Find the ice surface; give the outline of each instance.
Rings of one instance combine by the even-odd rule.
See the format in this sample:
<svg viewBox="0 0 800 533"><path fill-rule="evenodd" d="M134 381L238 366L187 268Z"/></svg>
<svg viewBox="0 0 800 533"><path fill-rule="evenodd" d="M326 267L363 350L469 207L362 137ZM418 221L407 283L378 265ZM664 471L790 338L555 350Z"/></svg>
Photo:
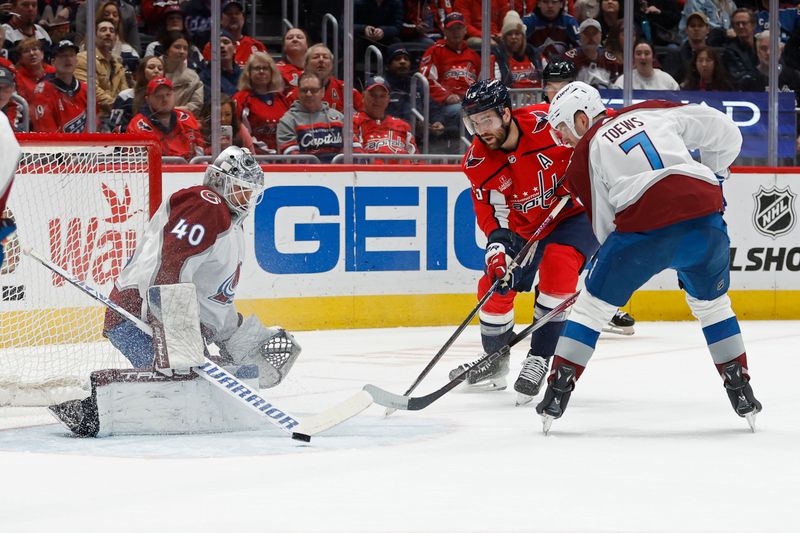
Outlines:
<svg viewBox="0 0 800 533"><path fill-rule="evenodd" d="M457 389L422 412L398 412L386 419L379 405L303 445L271 427L251 433L157 437L72 438L41 409L0 408L0 530L4 533L185 531L195 533L229 531L460 531L650 531L800 532L796 507L800 499L799 322L742 322L754 390L764 405L755 434L733 413L695 323L640 323L634 337L602 336L596 354L573 395L566 416L554 422L550 436L544 437L532 406L514 408L514 391L476 393ZM304 351L288 380L269 394L296 414L315 413L353 394L368 382L402 394L454 328L298 332ZM417 391L425 393L445 384L449 369L476 355L480 347L477 328L469 328ZM512 383L526 351L519 345L512 356Z"/></svg>

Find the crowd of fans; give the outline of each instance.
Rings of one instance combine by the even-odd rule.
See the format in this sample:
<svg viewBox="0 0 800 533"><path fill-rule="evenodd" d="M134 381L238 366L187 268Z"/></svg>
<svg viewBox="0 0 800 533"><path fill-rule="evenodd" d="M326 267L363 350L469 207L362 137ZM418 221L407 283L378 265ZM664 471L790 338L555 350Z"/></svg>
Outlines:
<svg viewBox="0 0 800 533"><path fill-rule="evenodd" d="M599 88L622 88L623 39L634 38L632 86L636 90L765 91L770 57L767 0L636 0L634 7L634 36L624 36L622 0L492 0L490 74L512 88L543 90L542 72L550 62L567 59L574 63L578 79ZM414 154L423 128L428 128L434 145L447 152L461 135L460 104L467 88L481 76L481 0L354 0L355 65L348 65L363 82L353 92L354 117L352 145L355 153ZM211 14L208 0L101 0L97 5L94 29L97 132L148 132L161 138L165 155L189 158L210 153L211 80L210 47ZM334 74L338 59L325 44L315 44L301 27L286 30L279 50L245 34L245 5L239 0L222 0L220 20L221 115L223 148L233 143L250 148L256 154L310 154L328 162L343 148L344 82ZM0 6L0 107L17 130L22 126L22 100L27 104L31 132L87 132L87 96L86 3L73 0L13 0ZM780 90L800 91L800 18L796 2L781 2ZM417 71L428 80L431 103L430 119L412 132L412 77ZM365 72L364 53L368 46L376 46L384 58L385 72ZM341 1L322 7L341 20Z"/></svg>

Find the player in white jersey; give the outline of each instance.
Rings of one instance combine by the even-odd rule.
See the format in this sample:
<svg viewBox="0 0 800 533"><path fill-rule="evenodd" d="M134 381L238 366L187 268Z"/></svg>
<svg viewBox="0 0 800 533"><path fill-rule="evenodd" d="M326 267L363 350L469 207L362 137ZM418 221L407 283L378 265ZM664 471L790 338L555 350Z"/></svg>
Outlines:
<svg viewBox="0 0 800 533"><path fill-rule="evenodd" d="M2 267L4 259L4 255L3 242L15 231L16 227L10 218L4 218L4 213L14 177L21 151L13 131L5 114L0 112L0 145L3 155L0 159L0 267Z"/></svg>
<svg viewBox="0 0 800 533"><path fill-rule="evenodd" d="M736 414L746 418L752 429L761 405L753 396L740 329L727 294L729 283L729 240L722 216L724 204L721 183L738 154L743 140L737 126L724 114L707 106L678 104L664 101L646 101L620 110L609 118L597 90L582 82L572 82L560 90L551 103L548 120L564 141L575 148L567 174L570 191L585 205L600 246L586 281L586 288L577 300L558 340L546 395L536 410L543 418L545 434L553 420L563 415L575 384L591 358L600 332L618 307L655 274L668 268L676 270L691 311L699 320L712 357ZM700 149L701 163L693 160L689 151Z"/></svg>
<svg viewBox="0 0 800 533"><path fill-rule="evenodd" d="M156 317L166 315L164 308L153 310L147 292L154 286L173 286L189 283L194 286L200 330L205 341L215 343L220 349L219 364L246 366L245 375L236 374L241 379L258 377L260 387L275 386L287 373L301 351L292 336L279 328L265 328L254 315L244 321L236 310L233 303L245 254L245 243L242 222L261 199L264 187L264 173L248 150L233 146L224 150L207 169L203 185L181 189L165 200L151 219L136 250L116 281L109 299L133 315L151 324L157 333L160 326ZM104 334L135 368L146 370L118 379L120 391L131 382L147 382L146 393L123 391L125 398L147 413L174 409L179 413L189 406L215 401L214 395L195 383L187 385L185 375L179 376L164 390L158 389L164 381L162 364L163 356L156 347L159 343L131 322L110 309L106 313ZM95 436L100 428L103 416L111 409L98 404L96 371L92 377L92 396L50 407L51 412L72 431L83 436ZM194 424L183 415L164 416L171 426L162 428L157 422L130 418L129 413L115 413L115 424L161 432L176 432L176 426L197 432L204 416L198 410ZM175 395L175 402L161 402L156 408L144 396L148 395L163 398ZM275 363L275 343L284 349L279 364ZM222 431L233 427L222 425L204 426L208 430ZM103 384L116 376L103 375Z"/></svg>

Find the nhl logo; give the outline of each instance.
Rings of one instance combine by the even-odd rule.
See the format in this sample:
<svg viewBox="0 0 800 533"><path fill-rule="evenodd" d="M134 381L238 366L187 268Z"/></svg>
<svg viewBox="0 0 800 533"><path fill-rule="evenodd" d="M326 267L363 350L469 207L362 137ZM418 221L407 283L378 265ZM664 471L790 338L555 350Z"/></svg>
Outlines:
<svg viewBox="0 0 800 533"><path fill-rule="evenodd" d="M791 231L795 224L795 213L794 202L796 195L791 192L789 188L781 189L774 187L770 189L760 187L758 192L753 195L755 202L753 221L755 229L760 233L774 239Z"/></svg>

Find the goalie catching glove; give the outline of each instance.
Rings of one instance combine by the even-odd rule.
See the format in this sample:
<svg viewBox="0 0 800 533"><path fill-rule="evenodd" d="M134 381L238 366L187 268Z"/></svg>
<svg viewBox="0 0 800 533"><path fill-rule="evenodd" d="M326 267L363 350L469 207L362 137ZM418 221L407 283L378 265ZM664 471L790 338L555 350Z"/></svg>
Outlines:
<svg viewBox="0 0 800 533"><path fill-rule="evenodd" d="M486 272L492 282L499 279L501 281L497 289L498 293L505 294L514 288L521 274L521 265L514 262L514 257L524 245L523 239L512 231L504 228L493 230L488 238L488 242L485 255L486 267ZM532 256L531 252L525 259Z"/></svg>
<svg viewBox="0 0 800 533"><path fill-rule="evenodd" d="M275 327L266 328L255 315L251 315L243 322L232 336L226 341L217 343L222 353L229 356L238 365L255 364L259 369L259 386L265 388L273 387L279 384L286 376L301 352L301 348L292 335L281 328Z"/></svg>

